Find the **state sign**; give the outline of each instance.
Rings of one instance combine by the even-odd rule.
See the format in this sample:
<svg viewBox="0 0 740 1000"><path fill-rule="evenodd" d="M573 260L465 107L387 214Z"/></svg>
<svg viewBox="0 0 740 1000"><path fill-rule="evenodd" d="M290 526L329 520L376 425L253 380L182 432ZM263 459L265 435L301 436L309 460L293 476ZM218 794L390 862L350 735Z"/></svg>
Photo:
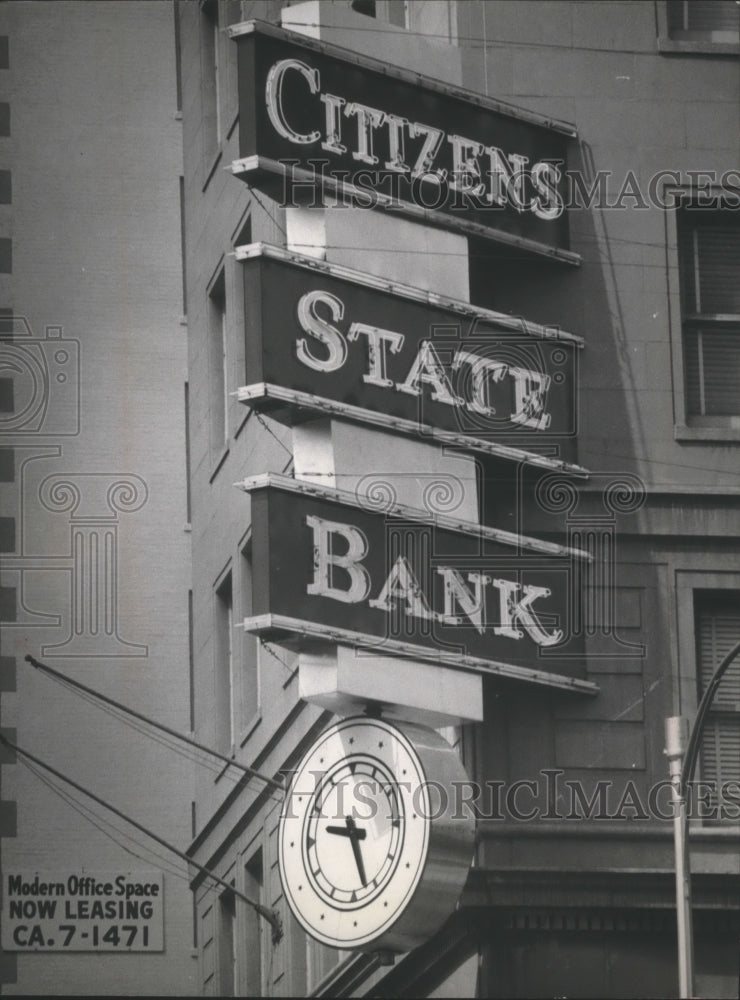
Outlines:
<svg viewBox="0 0 740 1000"><path fill-rule="evenodd" d="M565 687L592 687L584 682L583 637L571 634L571 622L579 619L572 602L579 601L577 564L588 558L583 552L470 524L456 524L450 519L395 506L378 513L369 497L354 496L274 474L264 474L239 484L252 495L253 616L244 623L246 629L269 636L294 633L299 645L313 638L352 644Z"/></svg>
<svg viewBox="0 0 740 1000"><path fill-rule="evenodd" d="M567 141L576 135L574 126L549 119L289 31L254 20L228 29L238 46L239 158L231 167L236 175L285 204L321 204L322 192L329 191L361 207L386 208L436 225L508 243L524 250L579 264L581 258L569 250L565 184Z"/></svg>
<svg viewBox="0 0 740 1000"><path fill-rule="evenodd" d="M244 269L247 385L238 390L238 399L258 409L272 408L276 417L290 421L300 409L333 415L498 456L582 474L586 471L574 465L577 441L577 365L580 340L572 335L376 278L262 244L236 248Z"/></svg>

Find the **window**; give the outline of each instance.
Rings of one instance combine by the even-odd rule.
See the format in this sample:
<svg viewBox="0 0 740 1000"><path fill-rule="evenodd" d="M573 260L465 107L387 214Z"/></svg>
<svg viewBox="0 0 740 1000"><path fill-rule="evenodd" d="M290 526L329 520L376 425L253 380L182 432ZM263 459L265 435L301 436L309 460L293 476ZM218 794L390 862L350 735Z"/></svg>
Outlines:
<svg viewBox="0 0 740 1000"><path fill-rule="evenodd" d="M246 316L251 315L250 304L247 300L251 287L245 266L238 266L237 279L239 291L234 297L234 315L233 326L241 332L235 341L234 351L233 370L237 375L240 386L248 385L247 368L247 342L251 339ZM237 247L246 246L252 242L252 224L251 215L247 215L240 223L233 237L233 245ZM234 436L238 436L251 412L249 406L240 405Z"/></svg>
<svg viewBox="0 0 740 1000"><path fill-rule="evenodd" d="M233 892L226 890L219 898L218 954L219 958L219 983L221 996L238 996L237 970L236 957L237 953L236 930L236 915L235 896Z"/></svg>
<svg viewBox="0 0 740 1000"><path fill-rule="evenodd" d="M740 283L736 280L740 269L740 213L718 208L705 209L690 206L679 211L678 225L679 279L680 280L687 422L694 425L740 427Z"/></svg>
<svg viewBox="0 0 740 1000"><path fill-rule="evenodd" d="M387 4L387 16L390 23L402 28L408 28L408 13L406 0L386 0Z"/></svg>
<svg viewBox="0 0 740 1000"><path fill-rule="evenodd" d="M204 155L207 169L219 146L221 139L221 103L219 61L221 42L220 33L219 0L202 0L201 5L200 46L202 84L201 88L204 147Z"/></svg>
<svg viewBox="0 0 740 1000"><path fill-rule="evenodd" d="M223 267L213 282L209 291L208 314L209 338L209 365L211 428L211 441L214 454L218 458L225 445L228 436L227 351L227 321L225 279Z"/></svg>
<svg viewBox="0 0 740 1000"><path fill-rule="evenodd" d="M215 694L216 746L221 752L230 753L234 742L234 689L233 640L233 602L232 575L228 573L217 588L216 595L214 639L215 643Z"/></svg>
<svg viewBox="0 0 740 1000"><path fill-rule="evenodd" d="M180 7L182 0L174 0L173 8L174 24L175 52L176 105L178 113L182 111L182 71L181 28L181 9Z"/></svg>
<svg viewBox="0 0 740 1000"><path fill-rule="evenodd" d="M351 8L357 12L366 16L377 17L376 0L351 0Z"/></svg>
<svg viewBox="0 0 740 1000"><path fill-rule="evenodd" d="M435 41L455 42L457 13L454 0L391 0L352 0L351 7L356 12L397 28L409 30L420 35L427 35Z"/></svg>
<svg viewBox="0 0 740 1000"><path fill-rule="evenodd" d="M179 176L179 192L180 226L181 277L183 312L183 317L187 317L187 266L186 243L185 191L184 176Z"/></svg>
<svg viewBox="0 0 740 1000"><path fill-rule="evenodd" d="M401 28L408 28L409 24L408 17L408 0L352 0L351 6L357 12L370 17L375 17Z"/></svg>
<svg viewBox="0 0 740 1000"><path fill-rule="evenodd" d="M195 672L194 649L194 624L193 601L193 592L191 588L188 591L188 649L189 671L189 724L191 733L196 732L195 705ZM195 832L193 832L193 839L195 836Z"/></svg>
<svg viewBox="0 0 740 1000"><path fill-rule="evenodd" d="M200 931L198 935L199 939L202 943L201 956L202 982L202 992L204 996L217 994L217 984L213 984L217 972L215 959L216 949L215 920L214 905L206 905L200 917Z"/></svg>
<svg viewBox="0 0 740 1000"><path fill-rule="evenodd" d="M186 524L191 525L192 509L191 476L191 450L190 427L190 399L189 382L184 382L184 398L185 468L186 502Z"/></svg>
<svg viewBox="0 0 740 1000"><path fill-rule="evenodd" d="M245 995L250 996L263 996L263 971L262 966L263 944L263 934L271 932L254 908L244 905L245 919L246 965L246 974ZM263 902L263 887L264 883L262 850L258 850L245 865L245 895L258 902Z"/></svg>
<svg viewBox="0 0 740 1000"><path fill-rule="evenodd" d="M675 40L738 44L739 38L740 16L740 7L735 0L667 0L667 25L669 38Z"/></svg>
<svg viewBox="0 0 740 1000"><path fill-rule="evenodd" d="M235 234L233 242L235 247L246 246L252 242L252 224L251 215L248 215Z"/></svg>
<svg viewBox="0 0 740 1000"><path fill-rule="evenodd" d="M243 720L247 724L253 721L259 712L259 681L258 640L256 635L243 630L242 649L242 662L240 674L241 689L240 698ZM241 585L243 618L250 617L253 613L252 555L250 543L242 552L241 568L242 572Z"/></svg>
<svg viewBox="0 0 740 1000"><path fill-rule="evenodd" d="M733 0L659 0L657 5L658 25L658 50L665 53L700 54L722 55L740 53L740 6Z"/></svg>
<svg viewBox="0 0 740 1000"><path fill-rule="evenodd" d="M714 815L707 815L705 822L738 824L737 809L728 804L721 791L724 782L737 782L740 775L740 657L730 665L720 682L707 717L702 739L700 765L702 781L710 783L712 790L711 796ZM740 591L711 591L698 593L696 597L697 695L700 699L722 659L740 639Z"/></svg>

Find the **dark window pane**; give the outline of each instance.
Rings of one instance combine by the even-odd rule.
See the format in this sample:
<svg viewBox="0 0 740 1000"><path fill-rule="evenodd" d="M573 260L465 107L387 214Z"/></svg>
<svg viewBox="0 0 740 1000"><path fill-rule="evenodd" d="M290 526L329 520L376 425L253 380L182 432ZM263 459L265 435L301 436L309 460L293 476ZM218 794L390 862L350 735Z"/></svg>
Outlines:
<svg viewBox="0 0 740 1000"><path fill-rule="evenodd" d="M687 33L695 33L696 37L703 35L707 37L713 32L737 32L740 25L740 9L734 0L668 0L668 25L670 37L685 38Z"/></svg>
<svg viewBox="0 0 740 1000"><path fill-rule="evenodd" d="M716 415L733 416L740 415L740 326L718 328L688 328L686 334L686 382L689 413L696 415Z"/></svg>
<svg viewBox="0 0 740 1000"><path fill-rule="evenodd" d="M357 12L364 15L374 17L376 16L376 4L375 0L352 0L351 7Z"/></svg>
<svg viewBox="0 0 740 1000"><path fill-rule="evenodd" d="M727 814L727 802L723 800L721 791L723 783L737 780L740 770L740 657L731 663L722 678L714 696L702 736L701 749L701 778L710 784L711 805L717 809L717 815L707 818L708 822L736 822L732 815ZM700 697L707 688L720 662L740 639L740 595L736 592L707 592L697 598L697 627L698 693Z"/></svg>

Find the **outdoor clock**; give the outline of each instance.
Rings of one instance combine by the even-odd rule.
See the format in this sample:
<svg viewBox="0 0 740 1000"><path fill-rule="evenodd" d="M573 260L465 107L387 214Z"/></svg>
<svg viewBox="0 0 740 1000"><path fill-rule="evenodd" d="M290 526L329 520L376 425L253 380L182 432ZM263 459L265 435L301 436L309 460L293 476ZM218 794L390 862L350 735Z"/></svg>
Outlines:
<svg viewBox="0 0 740 1000"><path fill-rule="evenodd" d="M294 916L310 935L327 946L345 949L407 951L429 938L453 911L471 865L475 820L460 791L469 781L456 751L433 730L412 723L393 723L380 719L363 716L344 719L325 731L308 750L295 773L282 813L279 830L279 868L284 891Z"/></svg>

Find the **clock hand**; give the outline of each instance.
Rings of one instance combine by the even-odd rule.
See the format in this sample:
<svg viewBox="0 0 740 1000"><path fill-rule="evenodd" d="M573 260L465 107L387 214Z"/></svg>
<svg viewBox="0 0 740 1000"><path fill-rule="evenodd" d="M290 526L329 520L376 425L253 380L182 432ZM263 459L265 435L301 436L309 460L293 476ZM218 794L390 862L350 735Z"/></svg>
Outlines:
<svg viewBox="0 0 740 1000"><path fill-rule="evenodd" d="M358 830L353 819L350 815L345 817L353 853L362 885L364 888L367 884L367 880L359 841L365 837L366 830Z"/></svg>
<svg viewBox="0 0 740 1000"><path fill-rule="evenodd" d="M366 839L366 831L357 827L352 816L345 816L345 822L346 826L342 827L338 826L326 826L326 832L332 834L346 837L350 839L353 854L360 878L363 887L367 885L367 880L361 851L359 841Z"/></svg>
<svg viewBox="0 0 740 1000"><path fill-rule="evenodd" d="M366 831L355 826L328 826L324 829L329 833L347 837L351 839L362 840L366 839ZM351 820L351 817L347 818Z"/></svg>

